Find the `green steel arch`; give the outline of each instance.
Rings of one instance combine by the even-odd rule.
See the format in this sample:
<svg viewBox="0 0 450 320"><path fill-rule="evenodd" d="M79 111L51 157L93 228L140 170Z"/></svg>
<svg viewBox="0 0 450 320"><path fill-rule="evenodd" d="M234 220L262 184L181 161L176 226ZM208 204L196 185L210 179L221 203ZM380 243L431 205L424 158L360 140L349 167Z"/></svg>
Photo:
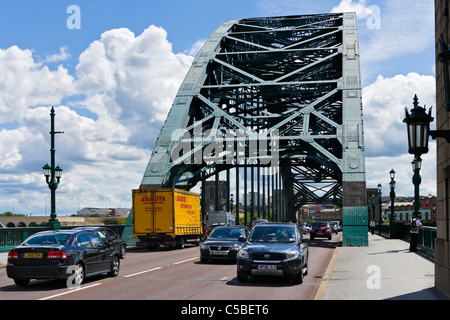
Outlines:
<svg viewBox="0 0 450 320"><path fill-rule="evenodd" d="M294 220L296 211L306 203L334 204L342 207L344 228L343 245L367 245L367 211L364 146L357 23L355 13L325 14L242 19L225 22L211 35L197 55L180 88L158 138L139 188L174 187L188 189L210 177L234 168L237 177L241 168L258 170L258 188L262 169L264 183L272 183L272 210L280 210L277 218ZM284 189L280 197L275 189ZM267 187L267 198L271 193Z"/></svg>

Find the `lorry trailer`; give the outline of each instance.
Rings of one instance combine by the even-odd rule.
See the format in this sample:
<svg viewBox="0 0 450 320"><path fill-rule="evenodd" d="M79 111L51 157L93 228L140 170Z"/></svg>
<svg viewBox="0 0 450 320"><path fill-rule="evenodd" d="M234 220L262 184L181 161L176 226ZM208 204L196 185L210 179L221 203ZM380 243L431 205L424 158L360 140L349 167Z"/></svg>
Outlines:
<svg viewBox="0 0 450 320"><path fill-rule="evenodd" d="M152 249L156 248L161 245L179 248L183 248L186 243L192 243L199 246L202 235L202 229L200 203L200 194L173 188L166 189L140 189L132 190L133 214L132 230L138 246L146 246Z"/></svg>

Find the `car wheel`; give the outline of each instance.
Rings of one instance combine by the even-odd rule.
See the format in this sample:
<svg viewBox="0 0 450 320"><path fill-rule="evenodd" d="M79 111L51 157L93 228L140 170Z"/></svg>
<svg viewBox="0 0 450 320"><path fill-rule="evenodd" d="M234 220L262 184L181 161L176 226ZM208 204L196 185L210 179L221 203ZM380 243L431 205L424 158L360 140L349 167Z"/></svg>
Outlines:
<svg viewBox="0 0 450 320"><path fill-rule="evenodd" d="M85 273L83 264L79 262L75 265L75 269L73 275L75 275L74 279L73 277L73 282L72 284L76 286L80 286L83 282L85 277Z"/></svg>
<svg viewBox="0 0 450 320"><path fill-rule="evenodd" d="M123 259L126 257L126 246L125 244L121 246L120 258Z"/></svg>
<svg viewBox="0 0 450 320"><path fill-rule="evenodd" d="M175 248L176 247L178 249L184 249L185 245L184 237L179 237L176 242Z"/></svg>
<svg viewBox="0 0 450 320"><path fill-rule="evenodd" d="M297 276L296 279L296 283L298 284L302 284L304 279L304 274L302 270L301 270Z"/></svg>
<svg viewBox="0 0 450 320"><path fill-rule="evenodd" d="M293 283L297 284L301 284L303 283L304 275L302 269L299 273L290 277L287 278L293 282Z"/></svg>
<svg viewBox="0 0 450 320"><path fill-rule="evenodd" d="M111 271L107 274L112 277L116 277L119 273L120 269L120 260L118 256L116 255L115 255L112 260L111 265Z"/></svg>
<svg viewBox="0 0 450 320"><path fill-rule="evenodd" d="M307 261L304 265L303 270L306 270L304 272L302 271L303 272L303 276L307 276L308 274L308 264Z"/></svg>
<svg viewBox="0 0 450 320"><path fill-rule="evenodd" d="M21 286L27 286L29 284L30 280L31 279L23 278L15 278L13 279L16 285Z"/></svg>

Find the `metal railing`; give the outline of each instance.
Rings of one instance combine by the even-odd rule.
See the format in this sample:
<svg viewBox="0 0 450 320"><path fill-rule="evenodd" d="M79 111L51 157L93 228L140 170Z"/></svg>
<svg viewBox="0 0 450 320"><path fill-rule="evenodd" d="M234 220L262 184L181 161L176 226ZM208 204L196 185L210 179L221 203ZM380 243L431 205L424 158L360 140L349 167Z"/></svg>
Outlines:
<svg viewBox="0 0 450 320"><path fill-rule="evenodd" d="M0 228L0 252L5 252L9 251L13 247L19 245L29 237L35 233L42 231L50 230L50 227L46 225L41 225L43 226L28 227ZM111 229L121 236L126 225L119 224L117 225L100 225L106 227ZM72 229L78 227L96 227L94 226L81 225L79 226L62 226L61 229Z"/></svg>
<svg viewBox="0 0 450 320"><path fill-rule="evenodd" d="M41 231L50 230L50 226L37 226L35 227L24 227L4 228L0 228L0 252L8 251L11 248L18 245L24 241L33 234Z"/></svg>
<svg viewBox="0 0 450 320"><path fill-rule="evenodd" d="M391 226L388 224L377 225L375 233L379 234L383 237L388 238L395 238L404 240L410 243L410 225L406 223L396 223L395 225ZM423 225L423 230L420 230L417 245L419 250L425 253L430 256L434 257L435 247L435 240L437 237L437 227L433 226L427 226ZM395 230L391 229L395 227Z"/></svg>

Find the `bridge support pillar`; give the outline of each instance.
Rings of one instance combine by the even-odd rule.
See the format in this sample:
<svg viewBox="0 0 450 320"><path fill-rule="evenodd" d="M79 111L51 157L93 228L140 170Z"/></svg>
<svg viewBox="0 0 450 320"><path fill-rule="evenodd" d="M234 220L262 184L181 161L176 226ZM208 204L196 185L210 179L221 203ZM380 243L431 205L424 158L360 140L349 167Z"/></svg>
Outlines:
<svg viewBox="0 0 450 320"><path fill-rule="evenodd" d="M343 230L343 235L342 244L345 246L368 246L368 221L366 187L365 166L364 143L362 114L361 87L359 59L359 55L356 14L352 13L344 13L344 28L343 37L344 49L342 62L345 75L342 85L342 98L344 106L342 136L343 134L343 159L342 168L343 206L342 210Z"/></svg>
<svg viewBox="0 0 450 320"><path fill-rule="evenodd" d="M345 182L343 186L344 196L343 195L344 202L342 212L343 231L342 246L368 246L368 216L365 193L366 185L365 181L358 182L357 180L353 182Z"/></svg>

